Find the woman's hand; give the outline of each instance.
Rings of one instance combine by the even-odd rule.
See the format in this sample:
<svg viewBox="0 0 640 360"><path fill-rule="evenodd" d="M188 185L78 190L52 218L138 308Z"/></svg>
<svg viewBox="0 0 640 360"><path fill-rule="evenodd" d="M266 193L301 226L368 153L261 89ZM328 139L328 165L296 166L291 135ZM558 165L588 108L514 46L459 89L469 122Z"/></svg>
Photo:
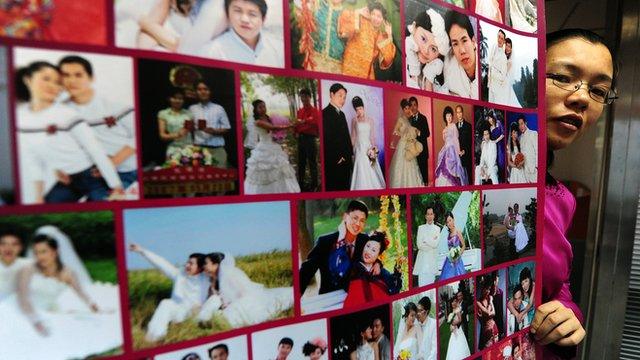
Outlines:
<svg viewBox="0 0 640 360"><path fill-rule="evenodd" d="M40 335L45 337L49 336L49 331L47 327L40 321L38 321L33 324L33 325L35 329Z"/></svg>
<svg viewBox="0 0 640 360"><path fill-rule="evenodd" d="M543 345L554 343L560 346L574 346L578 344L582 341L586 334L585 330L573 311L565 306L559 301L552 301L541 305L536 309L535 316L531 326L531 333L534 334L536 341Z"/></svg>

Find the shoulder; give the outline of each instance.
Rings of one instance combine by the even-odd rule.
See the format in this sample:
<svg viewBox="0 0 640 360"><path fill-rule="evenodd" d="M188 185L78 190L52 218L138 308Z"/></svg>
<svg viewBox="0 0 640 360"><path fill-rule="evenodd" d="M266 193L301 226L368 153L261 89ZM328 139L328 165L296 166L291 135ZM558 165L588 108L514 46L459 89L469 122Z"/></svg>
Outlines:
<svg viewBox="0 0 640 360"><path fill-rule="evenodd" d="M158 111L158 117L166 117L169 113L170 109L168 108Z"/></svg>
<svg viewBox="0 0 640 360"><path fill-rule="evenodd" d="M76 276L75 276L74 272L66 267L65 267L61 270L60 274L60 278L63 282L68 283L70 283L74 281Z"/></svg>
<svg viewBox="0 0 640 360"><path fill-rule="evenodd" d="M318 237L317 243L328 243L337 240L338 234L338 232L334 232L332 233L324 234Z"/></svg>

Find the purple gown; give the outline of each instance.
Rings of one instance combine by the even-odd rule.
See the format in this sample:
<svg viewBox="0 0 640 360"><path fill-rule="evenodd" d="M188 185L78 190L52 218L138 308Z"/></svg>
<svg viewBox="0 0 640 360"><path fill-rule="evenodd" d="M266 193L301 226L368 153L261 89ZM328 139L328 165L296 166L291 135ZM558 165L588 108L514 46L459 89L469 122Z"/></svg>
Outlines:
<svg viewBox="0 0 640 360"><path fill-rule="evenodd" d="M459 146L458 132L455 126L445 128L444 145L438 155L437 167L435 172L436 186L461 186L468 185L468 181L465 170L462 165L460 157L457 152L458 144Z"/></svg>
<svg viewBox="0 0 640 360"><path fill-rule="evenodd" d="M497 149L498 177L500 182L504 182L505 158L505 138L503 137L500 141L496 143ZM505 134L504 133L503 128L499 121L497 125L492 131L491 129L490 139L494 140Z"/></svg>
<svg viewBox="0 0 640 360"><path fill-rule="evenodd" d="M447 255L445 259L440 277L439 276L439 281L451 278L457 276L461 275L466 274L466 272L462 258L460 258L456 261L452 262ZM456 233L452 236L448 236L448 249L456 247L461 247L462 243Z"/></svg>

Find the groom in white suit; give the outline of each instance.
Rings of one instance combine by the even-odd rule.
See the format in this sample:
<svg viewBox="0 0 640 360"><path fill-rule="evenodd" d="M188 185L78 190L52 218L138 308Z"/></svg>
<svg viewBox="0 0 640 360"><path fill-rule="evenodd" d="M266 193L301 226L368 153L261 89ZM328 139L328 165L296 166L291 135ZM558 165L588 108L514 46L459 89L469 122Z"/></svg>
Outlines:
<svg viewBox="0 0 640 360"><path fill-rule="evenodd" d="M520 134L520 141L521 151L524 156L524 163L522 167L524 171L525 178L528 183L533 183L537 181L538 173L538 132L528 128L526 118L522 116L518 118L518 126Z"/></svg>
<svg viewBox="0 0 640 360"><path fill-rule="evenodd" d="M497 45L494 45L489 55L488 62L489 67L488 78L489 101L495 103L506 103L508 99L506 95L508 92L506 88L506 79L508 63L504 47L506 36L505 32L499 29L498 34Z"/></svg>
<svg viewBox="0 0 640 360"><path fill-rule="evenodd" d="M5 232L0 235L0 302L16 291L17 279L18 272L27 265L32 263L32 261L28 259L20 257L23 249L23 243L21 237L15 233L11 232Z"/></svg>
<svg viewBox="0 0 640 360"><path fill-rule="evenodd" d="M437 360L437 338L436 333L437 325L435 319L429 317L431 306L431 301L429 297L425 296L418 301L417 323L421 328L423 337L420 346L420 353L417 358L419 360Z"/></svg>
<svg viewBox="0 0 640 360"><path fill-rule="evenodd" d="M418 276L418 281L420 287L434 282L437 271L437 263L436 265L438 242L441 230L439 226L434 224L435 216L433 206L427 207L425 216L426 224L420 225L417 234L417 241L418 253L414 267L413 274Z"/></svg>
<svg viewBox="0 0 640 360"><path fill-rule="evenodd" d="M146 340L152 342L158 341L166 336L169 324L173 322L183 322L207 300L210 280L202 271L204 263L204 254L195 253L190 255L182 271L165 259L158 255L135 244L131 244L129 249L141 255L174 282L170 299L162 299L148 324Z"/></svg>

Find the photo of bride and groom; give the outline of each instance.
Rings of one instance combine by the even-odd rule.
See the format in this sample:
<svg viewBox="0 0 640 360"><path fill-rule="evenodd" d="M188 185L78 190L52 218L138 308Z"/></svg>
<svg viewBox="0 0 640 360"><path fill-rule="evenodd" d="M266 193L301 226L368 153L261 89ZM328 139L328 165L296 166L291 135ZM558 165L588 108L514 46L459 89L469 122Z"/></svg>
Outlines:
<svg viewBox="0 0 640 360"><path fill-rule="evenodd" d="M475 296L477 321L475 326L476 336L476 350L482 350L496 344L506 336L506 320L505 316L506 312L507 290L507 273L506 269L501 269L475 278L477 286Z"/></svg>
<svg viewBox="0 0 640 360"><path fill-rule="evenodd" d="M537 88L538 80L537 38L510 33L503 29L480 20L480 52L482 72L482 99L497 104L520 108L536 108L538 104Z"/></svg>
<svg viewBox="0 0 640 360"><path fill-rule="evenodd" d="M438 288L438 315L439 333L440 359L453 360L460 360L464 359L470 355L473 349L474 339L474 307L473 296L474 288L473 279L463 279L463 280L445 285Z"/></svg>
<svg viewBox="0 0 640 360"><path fill-rule="evenodd" d="M332 357L331 358L335 360L387 360L391 359L390 335L390 323L389 319L390 309L388 303L377 307L332 318L329 320L330 326Z"/></svg>
<svg viewBox="0 0 640 360"><path fill-rule="evenodd" d="M318 153L320 116L317 81L312 79L283 77L264 74L241 72L242 104L245 164L244 194L296 193L302 191L320 191L320 176L318 170L320 165Z"/></svg>
<svg viewBox="0 0 640 360"><path fill-rule="evenodd" d="M154 360L222 360L245 359L249 358L247 346L247 337L244 335L226 339L212 343L185 348L178 350L169 352L154 356Z"/></svg>
<svg viewBox="0 0 640 360"><path fill-rule="evenodd" d="M0 317L3 323L12 325L0 327L0 337L11 340L11 346L0 347L0 359L72 359L116 355L122 352L123 341L113 228L113 215L109 212L90 213L66 213L39 215L7 216L0 219Z"/></svg>
<svg viewBox="0 0 640 360"><path fill-rule="evenodd" d="M115 4L115 38L117 47L133 48L198 56L212 59L284 68L283 12L283 3L272 0L117 0Z"/></svg>
<svg viewBox="0 0 640 360"><path fill-rule="evenodd" d="M293 290L289 204L285 202L260 203L126 210L124 214L125 238L128 250L127 259L130 311L134 345L136 349L186 340L282 318L293 316ZM174 242L181 238L179 249ZM251 220L252 226L245 226Z"/></svg>
<svg viewBox="0 0 640 360"><path fill-rule="evenodd" d="M298 207L299 228L300 290L302 313L307 314L359 306L384 299L408 288L408 266L406 258L406 218L404 206L404 198L395 195L376 198L342 199L328 200L308 200L299 202Z"/></svg>
<svg viewBox="0 0 640 360"><path fill-rule="evenodd" d="M535 256L536 242L537 188L532 188L518 189L490 190L483 191L483 208L484 258L485 267L488 267L520 258Z"/></svg>
<svg viewBox="0 0 640 360"><path fill-rule="evenodd" d="M415 257L412 268L413 282L414 286L423 286L448 279L481 269L480 226L480 196L479 191L473 192L463 192L441 193L413 196L411 198L414 247L413 253Z"/></svg>
<svg viewBox="0 0 640 360"><path fill-rule="evenodd" d="M323 104L322 117L324 164L325 171L326 191L371 190L385 189L386 185L384 174L385 155L384 136L383 92L381 88L349 83L335 83L323 80L321 84Z"/></svg>
<svg viewBox="0 0 640 360"><path fill-rule="evenodd" d="M326 360L328 357L327 324L326 318L318 320L288 325L269 329L252 333L251 338L254 360Z"/></svg>
<svg viewBox="0 0 640 360"><path fill-rule="evenodd" d="M394 359L411 360L437 360L437 343L436 298L436 289L431 290L393 302L393 310L394 348L393 353Z"/></svg>

